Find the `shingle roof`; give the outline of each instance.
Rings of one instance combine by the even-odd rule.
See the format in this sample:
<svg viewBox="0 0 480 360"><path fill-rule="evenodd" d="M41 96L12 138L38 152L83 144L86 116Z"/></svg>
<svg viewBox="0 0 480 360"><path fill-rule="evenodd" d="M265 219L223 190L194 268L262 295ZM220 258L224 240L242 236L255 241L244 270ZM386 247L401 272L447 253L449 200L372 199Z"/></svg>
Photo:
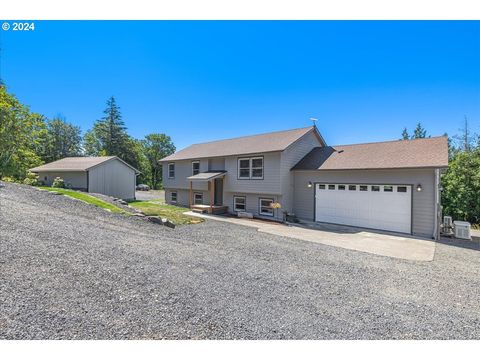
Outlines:
<svg viewBox="0 0 480 360"><path fill-rule="evenodd" d="M446 136L411 140L402 140L372 143L319 147L315 148L294 166L291 170L332 170L377 169L414 168L422 168L426 167L437 168L448 167L448 141Z"/></svg>
<svg viewBox="0 0 480 360"><path fill-rule="evenodd" d="M192 159L196 159L210 157L227 156L268 152L283 151L291 144L310 131L313 131L315 128L311 126L310 127L274 132L263 134L241 137L198 144L194 144L160 160L161 161L168 161ZM323 140L317 130L315 131L323 143Z"/></svg>
<svg viewBox="0 0 480 360"><path fill-rule="evenodd" d="M116 158L124 163L133 169L138 172L135 168L125 162L121 159L115 156L101 156L99 157L69 157L65 158L49 163L30 169L31 172L52 171L85 171L93 167L102 163L110 160Z"/></svg>
<svg viewBox="0 0 480 360"><path fill-rule="evenodd" d="M211 172L207 172L199 173L195 175L187 177L188 180L197 180L202 181L211 180L225 175L226 173L226 171L209 171Z"/></svg>

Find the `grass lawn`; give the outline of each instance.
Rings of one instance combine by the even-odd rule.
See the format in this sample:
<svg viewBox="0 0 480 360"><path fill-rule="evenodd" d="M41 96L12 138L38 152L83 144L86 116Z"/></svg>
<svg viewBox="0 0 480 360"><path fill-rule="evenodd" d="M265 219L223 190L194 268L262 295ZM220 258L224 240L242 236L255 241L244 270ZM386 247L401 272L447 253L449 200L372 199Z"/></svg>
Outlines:
<svg viewBox="0 0 480 360"><path fill-rule="evenodd" d="M119 213L123 214L130 215L129 213L122 209L114 205L82 192L72 190L68 189L57 188L47 187L38 187L41 189L49 191L57 192L85 202L110 211L114 213Z"/></svg>
<svg viewBox="0 0 480 360"><path fill-rule="evenodd" d="M168 219L177 225L194 224L200 223L204 221L204 219L189 216L182 214L189 210L185 208L161 203L161 201L153 200L148 201L135 201L129 202L129 205L136 208L140 210L144 213L149 216L158 216L163 217Z"/></svg>

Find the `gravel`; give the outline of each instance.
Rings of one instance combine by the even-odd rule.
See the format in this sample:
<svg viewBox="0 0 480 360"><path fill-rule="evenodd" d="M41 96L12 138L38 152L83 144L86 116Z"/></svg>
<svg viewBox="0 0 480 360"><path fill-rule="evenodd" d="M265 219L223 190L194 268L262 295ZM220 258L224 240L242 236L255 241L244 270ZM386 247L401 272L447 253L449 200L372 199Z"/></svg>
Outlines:
<svg viewBox="0 0 480 360"><path fill-rule="evenodd" d="M480 333L480 252L450 243L438 243L434 262L414 262L378 256L260 233L253 228L212 221L170 229L135 218L110 213L81 202L39 191L27 186L8 184L0 190L0 339L480 339Z"/></svg>

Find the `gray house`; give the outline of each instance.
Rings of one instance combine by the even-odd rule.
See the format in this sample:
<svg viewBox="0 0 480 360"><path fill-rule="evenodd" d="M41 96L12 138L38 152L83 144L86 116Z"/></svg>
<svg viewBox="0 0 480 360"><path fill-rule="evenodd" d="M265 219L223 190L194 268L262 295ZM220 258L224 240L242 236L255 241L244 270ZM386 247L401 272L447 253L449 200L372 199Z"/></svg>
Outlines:
<svg viewBox="0 0 480 360"><path fill-rule="evenodd" d="M316 127L303 128L192 145L161 160L167 202L213 213L226 212L233 213L246 212L260 218L281 220L285 211L295 214L298 218L311 221L340 224L412 234L436 238L440 211L440 172L448 166L448 146L446 137L411 140L401 140L364 144L337 146L328 146ZM282 209L276 209L271 203L279 203Z"/></svg>
<svg viewBox="0 0 480 360"><path fill-rule="evenodd" d="M56 177L61 177L68 188L103 194L127 200L135 199L136 177L140 172L121 159L115 156L104 156L102 157L69 157L49 163L30 169L30 171L38 174L39 178L45 185L50 186Z"/></svg>

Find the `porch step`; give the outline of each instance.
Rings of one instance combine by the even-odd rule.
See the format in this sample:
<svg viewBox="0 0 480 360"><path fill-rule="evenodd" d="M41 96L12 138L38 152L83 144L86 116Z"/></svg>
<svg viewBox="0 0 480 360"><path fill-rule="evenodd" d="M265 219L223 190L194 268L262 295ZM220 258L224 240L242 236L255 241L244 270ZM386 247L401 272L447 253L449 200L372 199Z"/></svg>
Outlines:
<svg viewBox="0 0 480 360"><path fill-rule="evenodd" d="M207 213L208 211L207 209L197 208L193 207L192 209L191 207L191 211L198 213Z"/></svg>

